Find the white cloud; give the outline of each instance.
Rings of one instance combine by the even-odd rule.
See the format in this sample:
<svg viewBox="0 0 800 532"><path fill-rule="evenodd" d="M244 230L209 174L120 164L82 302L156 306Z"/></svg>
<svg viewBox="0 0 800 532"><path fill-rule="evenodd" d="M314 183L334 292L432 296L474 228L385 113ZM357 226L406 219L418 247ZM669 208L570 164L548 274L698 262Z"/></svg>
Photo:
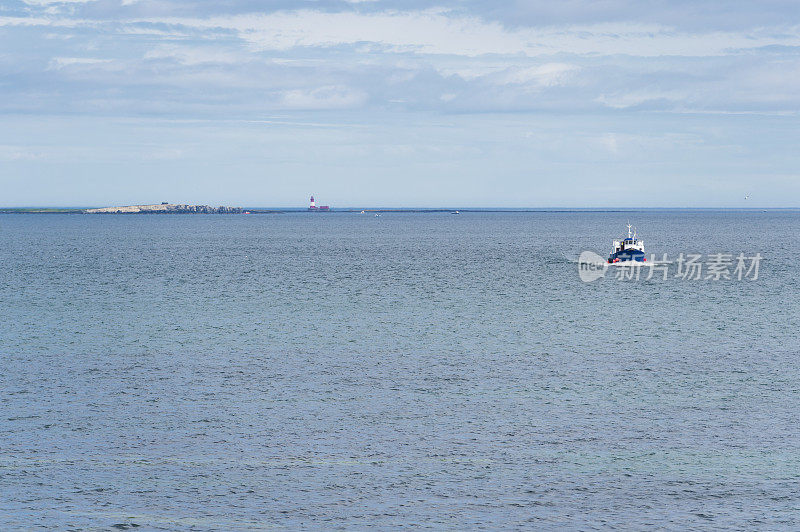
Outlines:
<svg viewBox="0 0 800 532"><path fill-rule="evenodd" d="M97 100L106 109L162 109L180 107L224 112L246 109L314 109L370 107L443 110L461 112L556 110L613 110L637 109L721 111L756 110L771 112L797 108L794 51L780 46L759 50L770 43L800 47L800 28L769 28L747 31L678 31L662 25L631 22L512 27L467 14L469 10L353 11L327 12L308 10L198 17L158 16L96 19L86 18L91 11L49 16L30 7L31 17L0 17L0 25L26 27L15 33L19 48L0 55L0 60L30 75L47 68L52 80L40 90L47 98L31 98L21 83L6 90L5 108L73 107ZM119 14L148 12L150 3L138 10L122 10ZM50 35L69 42L43 42ZM80 57L101 52L107 59ZM32 39L41 44L28 53Z"/></svg>
<svg viewBox="0 0 800 532"><path fill-rule="evenodd" d="M83 4L93 2L97 0L23 0L24 3L33 6L49 6L55 4Z"/></svg>
<svg viewBox="0 0 800 532"><path fill-rule="evenodd" d="M608 107L616 109L623 109L638 106L649 102L664 101L680 101L687 102L689 95L683 92L677 91L634 91L600 96L595 100Z"/></svg>
<svg viewBox="0 0 800 532"><path fill-rule="evenodd" d="M287 50L297 47L329 47L370 43L382 45L385 51L470 56L492 54L538 56L558 53L611 55L616 54L650 57L667 55L684 56L715 56L729 54L737 50L774 45L800 46L800 37L796 29L778 34L759 31L688 33L659 25L621 22L602 24L510 29L498 23L438 10L399 12L384 12L372 14L348 12L330 13L305 10L299 11L200 18L148 18L143 21L196 28L234 30L255 48L261 50Z"/></svg>
<svg viewBox="0 0 800 532"><path fill-rule="evenodd" d="M169 45L164 45L149 51L144 55L144 59L171 59L188 66L206 64L234 64L246 62L249 58L241 54L221 50L211 47L200 47Z"/></svg>
<svg viewBox="0 0 800 532"><path fill-rule="evenodd" d="M546 64L523 68L515 68L509 69L495 80L495 83L504 84L531 84L543 87L548 87L557 86L563 84L571 74L579 70L577 65L561 63L546 63Z"/></svg>
<svg viewBox="0 0 800 532"><path fill-rule="evenodd" d="M57 57L52 59L50 64L50 68L62 68L77 65L93 65L107 63L111 63L110 59L91 58L79 57Z"/></svg>
<svg viewBox="0 0 800 532"><path fill-rule="evenodd" d="M285 108L299 110L330 109L341 109L353 107L362 103L366 98L366 94L362 92L345 87L331 86L327 86L311 89L301 89L285 91L282 96L282 103Z"/></svg>
<svg viewBox="0 0 800 532"><path fill-rule="evenodd" d="M444 66L440 66L436 69L441 75L446 77L451 76L457 76L466 81L471 81L487 75L498 72L511 67L504 62L499 62L492 64L487 64L477 65L479 64L453 66L449 65Z"/></svg>
<svg viewBox="0 0 800 532"><path fill-rule="evenodd" d="M606 133L598 139L601 145L609 152L616 155L619 151L618 136L612 133Z"/></svg>
<svg viewBox="0 0 800 532"><path fill-rule="evenodd" d="M67 18L63 17L6 17L0 17L0 27L8 26L49 27L67 27L71 28L83 26L92 26L98 24L93 21Z"/></svg>
<svg viewBox="0 0 800 532"><path fill-rule="evenodd" d="M29 146L5 145L0 145L0 161L7 162L33 160L40 159L44 156L41 152L32 150Z"/></svg>

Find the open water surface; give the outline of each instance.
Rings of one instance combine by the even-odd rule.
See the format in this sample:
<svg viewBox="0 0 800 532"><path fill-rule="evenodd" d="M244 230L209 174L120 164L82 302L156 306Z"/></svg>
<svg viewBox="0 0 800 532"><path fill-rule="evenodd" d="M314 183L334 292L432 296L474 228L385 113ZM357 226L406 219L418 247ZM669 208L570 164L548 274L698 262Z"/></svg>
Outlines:
<svg viewBox="0 0 800 532"><path fill-rule="evenodd" d="M157 215L119 216L10 214L0 218L0 529L163 530L344 529L427 527L438 529L603 528L800 529L800 278L800 212L643 211L430 214ZM611 269L603 280L582 284L574 260L583 249L606 254L629 218L639 229L648 253L762 253L758 280L616 280Z"/></svg>

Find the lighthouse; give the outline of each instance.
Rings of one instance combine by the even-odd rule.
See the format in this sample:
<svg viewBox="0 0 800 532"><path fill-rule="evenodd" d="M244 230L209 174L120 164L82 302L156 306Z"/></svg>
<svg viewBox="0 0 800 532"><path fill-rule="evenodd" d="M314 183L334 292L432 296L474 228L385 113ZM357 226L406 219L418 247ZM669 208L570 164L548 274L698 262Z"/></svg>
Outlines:
<svg viewBox="0 0 800 532"><path fill-rule="evenodd" d="M310 203L308 209L309 211L316 212L327 212L331 210L330 206L325 205L317 207L315 201L313 194L310 198Z"/></svg>

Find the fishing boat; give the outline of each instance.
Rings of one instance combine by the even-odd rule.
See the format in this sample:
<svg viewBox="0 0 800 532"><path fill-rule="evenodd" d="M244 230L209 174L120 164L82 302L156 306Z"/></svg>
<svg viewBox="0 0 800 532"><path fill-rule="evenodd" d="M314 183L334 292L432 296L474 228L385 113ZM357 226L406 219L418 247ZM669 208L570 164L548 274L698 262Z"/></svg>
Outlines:
<svg viewBox="0 0 800 532"><path fill-rule="evenodd" d="M638 239L635 229L632 232L632 226L629 222L627 225L628 231L628 237L621 240L615 240L613 243L613 249L608 259L608 263L635 262L646 262L643 241Z"/></svg>

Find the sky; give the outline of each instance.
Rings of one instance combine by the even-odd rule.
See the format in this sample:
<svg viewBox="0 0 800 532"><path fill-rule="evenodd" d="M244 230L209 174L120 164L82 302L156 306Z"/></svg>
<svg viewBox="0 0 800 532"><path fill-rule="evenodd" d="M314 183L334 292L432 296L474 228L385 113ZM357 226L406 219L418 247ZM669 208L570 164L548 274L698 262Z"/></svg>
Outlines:
<svg viewBox="0 0 800 532"><path fill-rule="evenodd" d="M4 0L0 5L0 206L96 206L167 202L243 206L301 207L313 192L319 203L335 206L451 207L800 207L800 12L793 0L564 0L560 1L394 0Z"/></svg>

